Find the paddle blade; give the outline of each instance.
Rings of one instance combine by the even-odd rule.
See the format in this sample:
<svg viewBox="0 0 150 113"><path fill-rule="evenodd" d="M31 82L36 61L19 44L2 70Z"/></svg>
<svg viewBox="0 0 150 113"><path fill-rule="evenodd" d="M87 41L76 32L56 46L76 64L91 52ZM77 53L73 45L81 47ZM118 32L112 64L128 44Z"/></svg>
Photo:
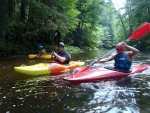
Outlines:
<svg viewBox="0 0 150 113"><path fill-rule="evenodd" d="M37 54L29 54L28 57L31 58L36 58L37 56Z"/></svg>
<svg viewBox="0 0 150 113"><path fill-rule="evenodd" d="M56 30L54 36L54 42L57 47L60 41L61 35L61 34L59 30Z"/></svg>
<svg viewBox="0 0 150 113"><path fill-rule="evenodd" d="M150 28L150 24L147 22L146 22L140 26L135 30L134 30L132 34L129 38L130 40L137 39L143 36L149 32Z"/></svg>

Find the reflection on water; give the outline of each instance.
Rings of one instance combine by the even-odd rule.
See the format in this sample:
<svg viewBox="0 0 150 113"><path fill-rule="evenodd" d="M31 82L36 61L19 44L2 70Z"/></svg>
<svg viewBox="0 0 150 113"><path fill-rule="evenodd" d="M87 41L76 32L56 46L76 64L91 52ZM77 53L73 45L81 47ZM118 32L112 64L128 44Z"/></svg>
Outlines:
<svg viewBox="0 0 150 113"><path fill-rule="evenodd" d="M128 88L120 87L117 84L116 86L116 81L104 81L106 82L94 83L93 85L93 83L90 85L97 87L91 89L95 90L94 96L89 103L89 105L92 107L90 108L91 112L93 112L100 111L106 113L104 112L111 113L116 113L121 111L122 112L127 112L127 113L131 111L134 113L138 113L139 111L139 109L136 102L134 93L134 89L132 89L128 90Z"/></svg>
<svg viewBox="0 0 150 113"><path fill-rule="evenodd" d="M35 76L28 76L17 73L13 70L13 66L18 66L22 64L29 65L35 64L41 62L48 62L44 61L35 59L29 59L25 57L15 58L0 59L0 109L2 113L146 113L150 112L150 102L148 101L150 98L150 68L145 71L141 73L137 73L131 76L125 78L110 80L100 81L85 83L75 84L67 83L61 79L68 75L68 73L61 73L56 76L51 75ZM92 62L100 57L105 54L101 51L95 51L91 52L81 53L77 54L77 53L72 54L72 59L77 60L86 61L86 65L88 65ZM134 64L141 64L143 63L150 64L150 53L141 53L136 56L134 60ZM97 64L93 66L112 66L114 62L113 61L108 63L102 64Z"/></svg>

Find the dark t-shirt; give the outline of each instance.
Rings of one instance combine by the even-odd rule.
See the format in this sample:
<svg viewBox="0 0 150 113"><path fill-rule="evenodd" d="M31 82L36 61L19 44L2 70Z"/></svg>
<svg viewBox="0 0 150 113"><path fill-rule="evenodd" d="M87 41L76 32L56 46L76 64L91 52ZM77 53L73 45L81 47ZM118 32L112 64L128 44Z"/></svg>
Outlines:
<svg viewBox="0 0 150 113"><path fill-rule="evenodd" d="M65 63L64 61L63 63L57 60L56 61L62 64L69 64L70 60L71 60L71 56L69 52L65 50L61 51L63 52L58 52L58 54L59 56L67 58L66 59Z"/></svg>

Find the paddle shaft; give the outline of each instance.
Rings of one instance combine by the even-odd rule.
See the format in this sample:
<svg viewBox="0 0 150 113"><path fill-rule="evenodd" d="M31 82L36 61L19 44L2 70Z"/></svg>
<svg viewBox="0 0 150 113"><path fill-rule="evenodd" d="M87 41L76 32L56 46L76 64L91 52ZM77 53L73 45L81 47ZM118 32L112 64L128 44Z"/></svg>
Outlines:
<svg viewBox="0 0 150 113"><path fill-rule="evenodd" d="M106 54L104 55L95 62L95 61L88 67L90 67L100 60L104 58L108 55L115 51L115 48L113 49Z"/></svg>

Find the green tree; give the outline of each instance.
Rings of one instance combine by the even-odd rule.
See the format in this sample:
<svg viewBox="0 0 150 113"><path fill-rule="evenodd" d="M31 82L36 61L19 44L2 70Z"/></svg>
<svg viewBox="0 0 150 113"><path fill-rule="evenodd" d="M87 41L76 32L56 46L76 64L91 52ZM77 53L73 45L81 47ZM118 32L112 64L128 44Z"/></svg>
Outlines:
<svg viewBox="0 0 150 113"><path fill-rule="evenodd" d="M96 43L96 39L100 36L97 36L95 35L98 30L98 24L101 19L101 16L102 4L104 4L103 0L78 0L77 7L77 9L81 12L78 16L79 22L77 26L76 31L72 32L74 33L74 41L75 45L82 47L83 46L92 47ZM80 38L80 42L79 40Z"/></svg>
<svg viewBox="0 0 150 113"><path fill-rule="evenodd" d="M128 30L130 36L133 31L135 29L139 26L145 22L150 22L150 1L148 0L144 0L140 1L136 0L127 0L126 7L126 11L125 16L127 17L126 19L126 23L128 22L129 29ZM147 35L143 37L146 37L132 43L135 44L139 49L144 50L148 50L150 48L149 44L150 46L150 42L148 36L150 36L150 34ZM143 46L144 45L146 46Z"/></svg>

